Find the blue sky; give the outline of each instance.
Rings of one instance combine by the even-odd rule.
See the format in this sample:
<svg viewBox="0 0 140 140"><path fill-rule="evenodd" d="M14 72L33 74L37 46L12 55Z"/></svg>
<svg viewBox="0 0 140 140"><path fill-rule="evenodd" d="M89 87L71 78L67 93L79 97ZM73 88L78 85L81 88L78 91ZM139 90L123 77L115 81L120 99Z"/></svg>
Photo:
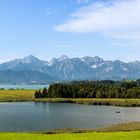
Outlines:
<svg viewBox="0 0 140 140"><path fill-rule="evenodd" d="M70 57L95 56L99 56L105 59L110 59L112 60L119 59L123 61L129 61L140 60L140 54L139 56L140 48L140 0L0 0L0 62L2 62L17 58L20 58L30 54L34 55L42 59L48 60L53 57L58 57L64 54Z"/></svg>

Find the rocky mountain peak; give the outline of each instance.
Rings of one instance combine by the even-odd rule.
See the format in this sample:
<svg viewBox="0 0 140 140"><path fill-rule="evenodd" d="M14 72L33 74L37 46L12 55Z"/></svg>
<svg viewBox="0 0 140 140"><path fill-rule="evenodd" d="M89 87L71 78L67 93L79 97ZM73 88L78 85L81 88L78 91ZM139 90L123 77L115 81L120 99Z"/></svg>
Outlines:
<svg viewBox="0 0 140 140"><path fill-rule="evenodd" d="M67 55L63 55L59 57L58 60L61 61L68 59L68 56Z"/></svg>

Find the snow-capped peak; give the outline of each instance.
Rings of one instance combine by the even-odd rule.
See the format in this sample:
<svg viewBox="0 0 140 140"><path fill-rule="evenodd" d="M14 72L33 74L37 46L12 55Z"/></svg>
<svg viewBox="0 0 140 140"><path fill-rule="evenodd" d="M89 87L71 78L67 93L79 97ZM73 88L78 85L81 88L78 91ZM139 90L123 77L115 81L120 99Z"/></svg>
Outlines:
<svg viewBox="0 0 140 140"><path fill-rule="evenodd" d="M60 61L62 61L68 59L68 56L64 55L61 56L57 59Z"/></svg>
<svg viewBox="0 0 140 140"><path fill-rule="evenodd" d="M31 63L35 61L41 61L39 59L32 55L28 55L30 56L27 56L21 59L17 59L21 62L24 63Z"/></svg>

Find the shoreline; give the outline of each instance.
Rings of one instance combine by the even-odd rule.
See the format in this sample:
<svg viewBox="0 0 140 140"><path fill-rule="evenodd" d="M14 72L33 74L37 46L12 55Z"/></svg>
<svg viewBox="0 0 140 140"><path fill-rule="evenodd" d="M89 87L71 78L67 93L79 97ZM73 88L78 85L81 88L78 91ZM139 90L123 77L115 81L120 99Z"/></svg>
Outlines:
<svg viewBox="0 0 140 140"><path fill-rule="evenodd" d="M13 134L11 133L20 134L45 134L49 135L48 134L54 135L55 134L74 134L78 133L76 134L89 133L107 133L105 132L109 133L114 132L112 133L117 132L140 132L140 121L136 122L129 122L121 123L110 125L105 126L103 127L90 129L86 128L88 129L72 128L61 128L43 131L24 131L26 132L22 131L24 132L16 131L0 131L0 134L5 133L9 133Z"/></svg>
<svg viewBox="0 0 140 140"><path fill-rule="evenodd" d="M72 103L77 104L90 105L111 106L127 107L140 107L140 99L110 99L106 98L102 99L88 99L82 98L84 99L74 98L76 99L72 98L37 98L27 99L17 98L19 99L15 98L16 99L12 98L13 99L0 99L0 103L5 102L10 102L8 103L13 102L34 102L38 103L40 102L44 103L46 102L61 103Z"/></svg>
<svg viewBox="0 0 140 140"><path fill-rule="evenodd" d="M120 123L107 126L93 129L76 129L70 128L58 129L50 130L42 132L38 132L36 133L47 134L58 134L73 133L82 133L97 132L123 132L136 131L140 131L140 122L129 122L125 123Z"/></svg>
<svg viewBox="0 0 140 140"><path fill-rule="evenodd" d="M140 107L140 99L132 99L114 98L34 98L34 96L35 90L0 90L0 102L50 102L67 103L83 104L88 105L99 105L114 106L131 107Z"/></svg>

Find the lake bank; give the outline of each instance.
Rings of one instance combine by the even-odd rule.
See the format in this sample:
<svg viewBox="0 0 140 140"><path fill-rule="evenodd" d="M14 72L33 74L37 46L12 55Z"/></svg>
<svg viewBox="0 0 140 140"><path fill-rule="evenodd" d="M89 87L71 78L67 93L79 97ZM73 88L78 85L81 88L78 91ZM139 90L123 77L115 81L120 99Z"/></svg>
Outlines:
<svg viewBox="0 0 140 140"><path fill-rule="evenodd" d="M41 132L37 132L37 133L46 134L58 134L73 133L82 133L97 132L122 132L126 131L124 132L131 131L140 131L140 122L130 122L128 123L122 123L108 126L95 129L74 129L70 128L62 129L56 129L48 131Z"/></svg>
<svg viewBox="0 0 140 140"><path fill-rule="evenodd" d="M34 96L35 90L0 90L0 102L53 102L70 103L82 104L91 105L101 105L116 106L133 107L140 107L140 99L124 99L108 98L90 98L34 98Z"/></svg>
<svg viewBox="0 0 140 140"><path fill-rule="evenodd" d="M68 139L71 140L79 140L77 139L85 140L90 140L94 138L94 139L103 140L133 140L131 139L139 140L140 138L140 122L134 122L130 123L127 123L119 124L111 126L105 128L101 128L94 130L85 130L67 129L61 129L49 131L43 132L22 133L0 133L0 138L3 140L12 140L10 139L17 140L27 140L27 136L29 140L46 140L44 139L51 140L57 140L55 139L64 140Z"/></svg>
<svg viewBox="0 0 140 140"><path fill-rule="evenodd" d="M131 107L140 107L140 99L115 99L109 98L111 99L107 98L102 99L98 98L99 99L94 98L90 99L91 98L87 99L83 98L78 99L80 98L40 98L38 99L34 99L30 101L39 102L52 102L67 103L73 103L77 104L90 105L98 105L113 106Z"/></svg>
<svg viewBox="0 0 140 140"><path fill-rule="evenodd" d="M28 133L0 133L0 138L3 140L12 140L10 139L17 140L27 140L27 138L31 140L57 140L55 139L64 140L68 139L71 140L90 140L94 138L94 139L103 140L130 140L134 139L135 140L139 140L140 138L140 129L134 129L135 124L136 126L136 121L135 123L131 123L115 125L116 126L110 126L110 128L119 128L122 130L117 131L113 129L113 131L111 130L108 131L108 128L103 128L104 131L97 129L99 130L75 130L69 129L57 130L45 132L35 133L36 132ZM126 128L130 128L132 129L126 131L126 129L123 130L122 127L118 127L119 125L122 126L122 125ZM139 125L140 127L140 122ZM135 131L136 130L138 131Z"/></svg>

